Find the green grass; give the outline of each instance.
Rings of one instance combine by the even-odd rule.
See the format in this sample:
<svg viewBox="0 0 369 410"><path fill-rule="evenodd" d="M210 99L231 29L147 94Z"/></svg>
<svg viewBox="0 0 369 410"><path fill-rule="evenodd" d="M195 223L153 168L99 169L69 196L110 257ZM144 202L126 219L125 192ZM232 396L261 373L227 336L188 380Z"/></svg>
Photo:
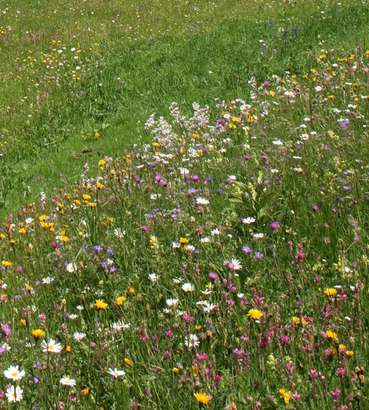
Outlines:
<svg viewBox="0 0 369 410"><path fill-rule="evenodd" d="M9 72L4 81L9 90L2 94L3 103L14 107L6 117L2 128L5 160L2 165L2 180L3 188L2 215L15 210L24 203L35 199L41 191L51 192L54 188L64 186L80 176L83 162L89 162L92 168L101 155L117 155L126 146L139 140L143 123L151 112L164 113L173 100L189 108L193 101L211 104L215 98L245 97L247 90L247 82L251 77L266 78L272 73L280 73L287 69L299 73L314 65L314 56L321 47L348 46L365 46L367 39L368 8L361 2L343 2L341 7L325 2L312 12L306 13L311 4L275 6L271 2L254 3L245 10L245 2L236 2L230 13L223 13L224 5L221 1L215 9L207 3L169 3L169 12L164 13L154 4L137 20L136 12L144 6L131 3L118 27L107 28L109 19L119 11L119 3L110 2L109 8L103 10L96 4L72 6L67 2L57 6L57 13L52 13L55 6L41 2L36 6L31 1L29 8L25 7L14 28L16 35L4 50L18 56L31 52L36 57L50 49L48 42L52 39L60 39L61 45L76 46L75 36L81 44L82 66L87 68L80 82L70 84L70 68L63 69L57 74L61 86L45 83L45 70L38 61L34 66L21 65L23 71L18 71L19 83L8 79L13 70L8 64L14 64L10 59L4 59L3 72ZM34 44L19 34L22 26L33 32L37 28L47 34ZM38 96L39 103L32 106L19 104L19 98L23 93L32 101ZM135 35L125 33L124 28L133 25L133 19L137 22ZM94 142L94 132L103 130L101 141ZM37 94L32 86L38 79L41 90ZM183 21L182 13L186 13L190 22ZM90 39L84 28L91 27Z"/></svg>
<svg viewBox="0 0 369 410"><path fill-rule="evenodd" d="M341 410L369 410L368 355L369 175L368 160L369 64L368 1L328 0L319 1L227 0L80 1L0 0L0 151L0 214L4 220L0 227L0 408L13 408L10 386L22 388L24 397L16 406L21 409L79 409L258 410L262 409ZM187 119L177 122L169 105L175 100ZM26 373L17 380L6 371L15 364ZM59 353L45 351L44 344L52 338L59 345ZM193 116L192 102L210 106ZM46 192L48 200L38 200L40 192ZM120 377L112 377L114 367L121 371ZM64 386L67 375L75 386Z"/></svg>

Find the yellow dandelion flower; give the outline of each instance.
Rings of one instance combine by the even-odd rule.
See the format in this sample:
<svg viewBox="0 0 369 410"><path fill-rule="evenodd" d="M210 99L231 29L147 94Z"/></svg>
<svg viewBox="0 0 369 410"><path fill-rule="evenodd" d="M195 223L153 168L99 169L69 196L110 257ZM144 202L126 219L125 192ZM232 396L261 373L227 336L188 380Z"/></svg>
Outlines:
<svg viewBox="0 0 369 410"><path fill-rule="evenodd" d="M200 392L196 392L198 393L194 393L194 396L196 400L199 404L206 405L208 405L212 397L206 393Z"/></svg>
<svg viewBox="0 0 369 410"><path fill-rule="evenodd" d="M45 337L45 331L41 329L37 328L39 329L36 329L32 330L31 334L34 339L38 340L39 339L43 339L41 338Z"/></svg>
<svg viewBox="0 0 369 410"><path fill-rule="evenodd" d="M115 304L119 306L122 306L125 302L127 298L124 296L118 296L115 300Z"/></svg>
<svg viewBox="0 0 369 410"><path fill-rule="evenodd" d="M290 401L292 397L292 396L290 392L283 388L279 389L279 394L282 399L283 399L285 404L288 404Z"/></svg>
<svg viewBox="0 0 369 410"><path fill-rule="evenodd" d="M2 260L1 264L4 268L8 268L12 266L12 262L11 262L8 260Z"/></svg>
<svg viewBox="0 0 369 410"><path fill-rule="evenodd" d="M261 310L254 308L253 308L249 310L247 316L254 320L260 320L263 316L263 312Z"/></svg>
<svg viewBox="0 0 369 410"><path fill-rule="evenodd" d="M334 288L327 288L324 290L324 294L329 297L333 297L337 295L337 290Z"/></svg>
<svg viewBox="0 0 369 410"><path fill-rule="evenodd" d="M97 310L106 310L108 308L108 304L103 300L101 299L97 299L95 302L95 306Z"/></svg>
<svg viewBox="0 0 369 410"><path fill-rule="evenodd" d="M327 330L325 333L326 338L330 340L337 340L337 333L331 330Z"/></svg>

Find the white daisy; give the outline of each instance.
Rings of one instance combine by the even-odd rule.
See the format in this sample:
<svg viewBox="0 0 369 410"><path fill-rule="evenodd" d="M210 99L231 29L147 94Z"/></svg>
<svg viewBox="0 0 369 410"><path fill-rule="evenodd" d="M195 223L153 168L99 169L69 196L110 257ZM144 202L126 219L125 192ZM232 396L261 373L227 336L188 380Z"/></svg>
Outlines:
<svg viewBox="0 0 369 410"><path fill-rule="evenodd" d="M25 375L25 371L24 370L20 370L18 365L14 366L13 365L4 371L4 376L8 379L14 381L18 381L22 379Z"/></svg>
<svg viewBox="0 0 369 410"><path fill-rule="evenodd" d="M18 386L16 387L12 385L6 389L6 396L8 400L8 402L12 403L19 402L23 399L23 389Z"/></svg>
<svg viewBox="0 0 369 410"><path fill-rule="evenodd" d="M74 340L78 342L82 341L86 336L86 334L82 332L75 332L73 335Z"/></svg>
<svg viewBox="0 0 369 410"><path fill-rule="evenodd" d="M113 369L111 368L108 369L108 374L109 374L114 378L124 377L125 376L125 372L124 370L120 370L116 368Z"/></svg>
<svg viewBox="0 0 369 410"><path fill-rule="evenodd" d="M53 353L60 353L62 350L62 345L54 340L55 339L50 339L48 342L44 341L41 344L42 351L46 353L48 352Z"/></svg>
<svg viewBox="0 0 369 410"><path fill-rule="evenodd" d="M253 217L249 217L245 218L242 218L241 221L242 224L249 225L255 223L256 219Z"/></svg>

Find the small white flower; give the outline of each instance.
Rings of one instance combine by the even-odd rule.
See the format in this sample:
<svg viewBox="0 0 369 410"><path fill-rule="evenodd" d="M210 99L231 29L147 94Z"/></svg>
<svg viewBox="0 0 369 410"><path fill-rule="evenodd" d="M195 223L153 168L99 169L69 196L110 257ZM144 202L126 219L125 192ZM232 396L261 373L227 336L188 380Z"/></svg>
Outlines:
<svg viewBox="0 0 369 410"><path fill-rule="evenodd" d="M193 253L194 252L196 248L192 245L186 245L185 248L186 252L191 253Z"/></svg>
<svg viewBox="0 0 369 410"><path fill-rule="evenodd" d="M12 403L19 402L23 399L23 390L21 387L17 386L16 387L12 385L13 386L8 387L6 391L6 396L8 400L8 402Z"/></svg>
<svg viewBox="0 0 369 410"><path fill-rule="evenodd" d="M242 266L240 262L236 259L232 258L233 259L227 260L224 263L224 265L225 267L233 271L236 271L242 269Z"/></svg>
<svg viewBox="0 0 369 410"><path fill-rule="evenodd" d="M209 243L211 241L209 237L204 237L200 239L200 242L204 244Z"/></svg>
<svg viewBox="0 0 369 410"><path fill-rule="evenodd" d="M176 307L178 305L179 301L179 300L174 298L170 298L166 300L166 305L169 307Z"/></svg>
<svg viewBox="0 0 369 410"><path fill-rule="evenodd" d="M185 346L189 349L195 347L195 348L199 346L200 342L198 336L195 334L191 334L185 337Z"/></svg>
<svg viewBox="0 0 369 410"><path fill-rule="evenodd" d="M120 228L115 228L117 229L114 229L113 233L117 238L121 239L125 236L126 232L127 231L125 231Z"/></svg>
<svg viewBox="0 0 369 410"><path fill-rule="evenodd" d="M265 235L262 233L255 233L252 235L254 239L263 239Z"/></svg>
<svg viewBox="0 0 369 410"><path fill-rule="evenodd" d="M204 312L206 313L210 313L218 306L215 304L213 304L206 300L204 301L197 302L197 305L201 306Z"/></svg>
<svg viewBox="0 0 369 410"><path fill-rule="evenodd" d="M73 337L75 341L79 342L83 340L86 336L86 334L82 332L74 332Z"/></svg>
<svg viewBox="0 0 369 410"><path fill-rule="evenodd" d="M280 146L284 145L283 144L283 143L284 142L279 139L275 140L272 141L273 145Z"/></svg>
<svg viewBox="0 0 369 410"><path fill-rule="evenodd" d="M196 200L196 204L200 206L204 206L209 205L210 201L203 197L197 197Z"/></svg>
<svg viewBox="0 0 369 410"><path fill-rule="evenodd" d="M149 274L148 275L149 280L153 283L156 283L158 281L159 277L160 276L155 273L151 273Z"/></svg>
<svg viewBox="0 0 369 410"><path fill-rule="evenodd" d="M111 368L108 369L108 374L109 374L114 378L116 379L120 377L124 377L125 376L125 372L124 370L120 370L116 368L113 369Z"/></svg>
<svg viewBox="0 0 369 410"><path fill-rule="evenodd" d="M218 228L216 228L212 230L211 233L212 236L216 236L220 235L221 232L220 231Z"/></svg>
<svg viewBox="0 0 369 410"><path fill-rule="evenodd" d="M185 292L193 292L194 290L195 289L193 284L189 283L184 283L182 286L182 290Z"/></svg>
<svg viewBox="0 0 369 410"><path fill-rule="evenodd" d="M24 370L20 370L18 365L14 366L13 365L4 371L4 376L8 379L14 381L18 381L22 379L25 375L25 371Z"/></svg>
<svg viewBox="0 0 369 410"><path fill-rule="evenodd" d="M253 217L245 217L247 218L242 218L241 221L242 224L249 225L255 223L256 219Z"/></svg>
<svg viewBox="0 0 369 410"><path fill-rule="evenodd" d="M186 168L179 168L179 169L181 176L185 176L189 174L189 170Z"/></svg>
<svg viewBox="0 0 369 410"><path fill-rule="evenodd" d="M54 278L49 276L49 277L42 278L42 284L46 284L44 285L51 284L54 280Z"/></svg>
<svg viewBox="0 0 369 410"><path fill-rule="evenodd" d="M62 350L62 345L54 340L55 339L50 339L48 342L44 341L41 344L42 351L46 353L48 352L51 353L60 353Z"/></svg>
<svg viewBox="0 0 369 410"><path fill-rule="evenodd" d="M129 328L130 326L129 324L125 323L122 321L117 321L119 322L115 322L112 324L112 328L116 331L124 330Z"/></svg>
<svg viewBox="0 0 369 410"><path fill-rule="evenodd" d="M60 380L60 384L67 387L75 387L76 385L76 380L67 376L63 376Z"/></svg>
<svg viewBox="0 0 369 410"><path fill-rule="evenodd" d="M66 266L66 268L67 272L72 273L76 271L77 269L77 265L74 263L68 263Z"/></svg>

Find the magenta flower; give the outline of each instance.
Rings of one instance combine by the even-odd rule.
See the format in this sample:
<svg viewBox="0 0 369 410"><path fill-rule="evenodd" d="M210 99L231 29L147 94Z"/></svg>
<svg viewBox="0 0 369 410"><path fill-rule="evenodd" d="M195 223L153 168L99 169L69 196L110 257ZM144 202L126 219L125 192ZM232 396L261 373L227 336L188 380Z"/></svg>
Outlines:
<svg viewBox="0 0 369 410"><path fill-rule="evenodd" d="M342 378L346 376L346 369L341 367L339 368L337 368L335 373L336 373L337 376Z"/></svg>
<svg viewBox="0 0 369 410"><path fill-rule="evenodd" d="M10 337L12 333L12 330L10 325L8 324L3 324L0 326L0 330L2 334L6 337Z"/></svg>
<svg viewBox="0 0 369 410"><path fill-rule="evenodd" d="M272 231L275 231L279 229L280 227L280 223L277 221L273 221L270 226L270 229L271 227Z"/></svg>
<svg viewBox="0 0 369 410"><path fill-rule="evenodd" d="M339 401L340 398L342 393L340 389L337 388L335 389L330 392L331 396L335 402Z"/></svg>

